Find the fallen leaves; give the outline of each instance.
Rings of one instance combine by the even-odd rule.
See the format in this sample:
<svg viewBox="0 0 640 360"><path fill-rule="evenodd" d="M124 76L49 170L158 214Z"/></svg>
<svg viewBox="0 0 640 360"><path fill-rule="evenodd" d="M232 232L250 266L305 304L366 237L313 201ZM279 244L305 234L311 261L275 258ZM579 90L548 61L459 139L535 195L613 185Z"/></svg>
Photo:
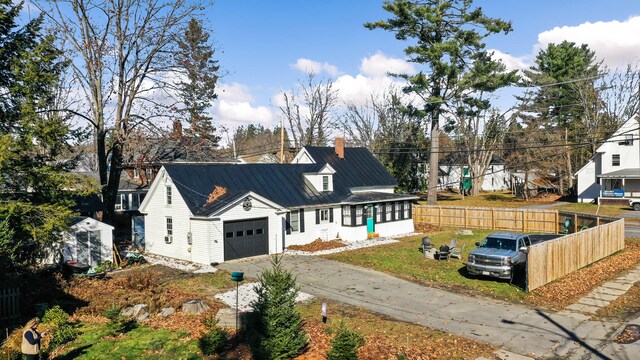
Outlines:
<svg viewBox="0 0 640 360"><path fill-rule="evenodd" d="M548 307L554 309L561 309L575 302L581 297L585 295L604 282L617 276L624 271L633 267L640 263L640 244L636 243L627 243L624 251L601 260L591 265L573 272L558 280L534 290L525 299L536 305Z"/></svg>
<svg viewBox="0 0 640 360"><path fill-rule="evenodd" d="M206 202L207 204L211 204L212 203L227 193L227 188L221 186L215 185L214 190L210 193L208 198Z"/></svg>

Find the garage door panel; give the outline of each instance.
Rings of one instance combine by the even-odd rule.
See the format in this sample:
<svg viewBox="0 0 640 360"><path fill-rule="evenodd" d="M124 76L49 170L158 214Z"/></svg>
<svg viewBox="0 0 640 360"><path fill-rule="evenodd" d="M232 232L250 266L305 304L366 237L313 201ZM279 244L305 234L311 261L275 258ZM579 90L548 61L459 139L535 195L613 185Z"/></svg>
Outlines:
<svg viewBox="0 0 640 360"><path fill-rule="evenodd" d="M267 229L268 221L267 217L262 219L256 219L240 221L224 222L224 259L229 260L260 255L268 254L268 233Z"/></svg>

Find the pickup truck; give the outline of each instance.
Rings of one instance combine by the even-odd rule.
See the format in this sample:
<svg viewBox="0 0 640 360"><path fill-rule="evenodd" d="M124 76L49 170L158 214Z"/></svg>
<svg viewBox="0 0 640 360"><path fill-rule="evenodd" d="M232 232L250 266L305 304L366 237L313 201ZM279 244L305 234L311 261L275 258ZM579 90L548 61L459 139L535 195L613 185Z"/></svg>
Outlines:
<svg viewBox="0 0 640 360"><path fill-rule="evenodd" d="M477 248L470 252L466 266L468 273L472 275L482 275L506 279L511 279L513 274L516 269L522 269L526 266L528 246L547 240L561 236L562 235L533 235L510 232L497 232L487 236L481 243L476 243Z"/></svg>
<svg viewBox="0 0 640 360"><path fill-rule="evenodd" d="M640 199L629 199L629 205L632 209L636 211L640 211Z"/></svg>

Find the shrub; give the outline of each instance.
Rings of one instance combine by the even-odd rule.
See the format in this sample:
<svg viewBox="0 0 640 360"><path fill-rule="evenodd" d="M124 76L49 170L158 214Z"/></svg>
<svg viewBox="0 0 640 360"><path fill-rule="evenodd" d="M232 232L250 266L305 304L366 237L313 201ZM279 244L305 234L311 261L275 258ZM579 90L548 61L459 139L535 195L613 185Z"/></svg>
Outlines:
<svg viewBox="0 0 640 360"><path fill-rule="evenodd" d="M327 360L357 360L358 356L357 352L360 347L364 345L365 342L363 336L356 332L348 328L341 322L339 326L336 330L336 334L331 341L332 348L327 352Z"/></svg>
<svg viewBox="0 0 640 360"><path fill-rule="evenodd" d="M204 355L209 355L220 354L223 350L225 345L229 338L228 333L224 330L218 327L214 327L198 339L198 344L200 348Z"/></svg>
<svg viewBox="0 0 640 360"><path fill-rule="evenodd" d="M272 259L272 269L263 271L259 278L259 283L255 288L257 299L252 305L254 310L255 320L255 326L250 335L252 349L255 358L277 359L292 358L302 352L307 343L307 336L302 327L303 323L300 315L295 307L295 299L299 291L295 277L289 272L283 269L281 265L281 258L276 255Z"/></svg>
<svg viewBox="0 0 640 360"><path fill-rule="evenodd" d="M109 260L105 261L104 261L98 264L95 269L94 269L96 273L113 270L114 269L114 265L112 261L107 261Z"/></svg>
<svg viewBox="0 0 640 360"><path fill-rule="evenodd" d="M57 305L46 311L42 321L50 326L51 340L49 344L49 348L52 349L58 346L74 340L78 335L78 330L69 321L69 315L59 306Z"/></svg>

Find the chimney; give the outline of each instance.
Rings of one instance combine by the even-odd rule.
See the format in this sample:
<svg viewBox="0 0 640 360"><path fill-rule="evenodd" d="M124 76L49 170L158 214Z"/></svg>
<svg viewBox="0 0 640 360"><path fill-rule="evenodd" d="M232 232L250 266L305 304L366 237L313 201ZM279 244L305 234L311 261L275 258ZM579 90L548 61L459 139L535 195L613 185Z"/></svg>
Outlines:
<svg viewBox="0 0 640 360"><path fill-rule="evenodd" d="M335 140L335 151L338 156L340 159L344 159L344 138L340 137L337 137Z"/></svg>
<svg viewBox="0 0 640 360"><path fill-rule="evenodd" d="M182 136L182 125L180 120L174 120L173 125L171 136L175 138L181 138Z"/></svg>

